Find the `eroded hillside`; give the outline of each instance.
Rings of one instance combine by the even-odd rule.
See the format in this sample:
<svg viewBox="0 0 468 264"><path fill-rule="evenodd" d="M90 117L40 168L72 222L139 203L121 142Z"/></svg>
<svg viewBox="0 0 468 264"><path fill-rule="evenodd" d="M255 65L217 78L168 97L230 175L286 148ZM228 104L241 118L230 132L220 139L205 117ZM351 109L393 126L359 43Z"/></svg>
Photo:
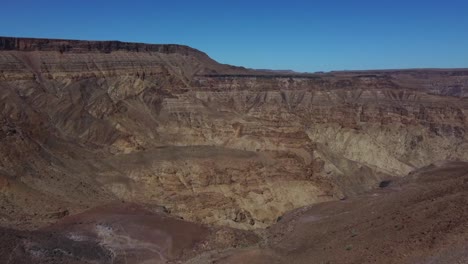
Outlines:
<svg viewBox="0 0 468 264"><path fill-rule="evenodd" d="M65 215L118 200L122 201L163 206L173 214L192 221L248 229L268 227L287 211L311 204L350 197L377 186L382 179L404 176L413 170L441 160L468 160L468 143L466 129L468 70L421 70L354 72L333 72L324 74L292 75L288 73L262 72L219 64L203 53L188 47L176 45L154 45L114 42L99 42L0 38L0 186L1 202L0 221L5 227L34 228L55 221Z"/></svg>

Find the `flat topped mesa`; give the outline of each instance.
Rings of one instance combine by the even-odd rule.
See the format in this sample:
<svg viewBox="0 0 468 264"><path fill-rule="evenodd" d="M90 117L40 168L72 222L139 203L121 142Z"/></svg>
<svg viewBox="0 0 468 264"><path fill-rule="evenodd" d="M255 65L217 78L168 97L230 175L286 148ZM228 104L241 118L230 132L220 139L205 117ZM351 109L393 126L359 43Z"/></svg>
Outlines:
<svg viewBox="0 0 468 264"><path fill-rule="evenodd" d="M187 46L174 44L153 44L137 43L114 41L97 41L75 40L53 39L26 38L8 37L0 37L0 51L5 50L28 51L54 51L72 53L97 52L108 53L115 51L144 52L156 52L169 54L172 53L176 53L184 55L197 54L205 54L202 52Z"/></svg>

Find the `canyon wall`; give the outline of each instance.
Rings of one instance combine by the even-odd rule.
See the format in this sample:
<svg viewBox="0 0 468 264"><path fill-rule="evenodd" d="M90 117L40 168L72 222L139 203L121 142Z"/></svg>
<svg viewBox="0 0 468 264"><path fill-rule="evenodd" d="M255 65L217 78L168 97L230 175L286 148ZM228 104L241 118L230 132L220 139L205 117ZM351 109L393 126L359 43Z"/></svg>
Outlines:
<svg viewBox="0 0 468 264"><path fill-rule="evenodd" d="M6 226L17 225L29 227L53 220L61 212L71 213L116 200L163 206L172 213L189 220L248 229L269 226L287 211L310 204L346 198L377 186L381 180L393 176L403 177L413 170L441 160L468 160L468 148L466 115L468 110L468 70L427 70L340 72L313 74L276 73L271 71L256 71L217 63L205 54L186 46L137 44L132 43L0 38L0 167L1 223Z"/></svg>

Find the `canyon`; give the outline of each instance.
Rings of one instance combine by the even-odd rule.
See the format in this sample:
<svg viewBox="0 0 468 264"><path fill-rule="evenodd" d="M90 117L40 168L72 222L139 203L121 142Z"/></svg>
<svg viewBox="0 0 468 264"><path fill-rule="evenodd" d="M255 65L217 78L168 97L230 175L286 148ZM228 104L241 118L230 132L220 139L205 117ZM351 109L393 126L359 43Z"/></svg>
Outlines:
<svg viewBox="0 0 468 264"><path fill-rule="evenodd" d="M223 263L285 263L310 263L310 259L327 263L448 263L467 260L468 222L467 217L468 134L468 69L436 69L345 71L303 74L285 71L255 70L218 63L201 51L182 45L159 45L110 41L81 41L0 37L0 211L1 259L15 263ZM391 234L385 244L372 243L372 233ZM444 234L429 226L451 221ZM403 246L388 249L401 242L414 245L413 253ZM318 233L329 223L330 237ZM427 248L437 252L429 262ZM437 210L446 210L446 215L437 215ZM352 239L363 237L359 242L346 241ZM344 255L335 255L338 247Z"/></svg>

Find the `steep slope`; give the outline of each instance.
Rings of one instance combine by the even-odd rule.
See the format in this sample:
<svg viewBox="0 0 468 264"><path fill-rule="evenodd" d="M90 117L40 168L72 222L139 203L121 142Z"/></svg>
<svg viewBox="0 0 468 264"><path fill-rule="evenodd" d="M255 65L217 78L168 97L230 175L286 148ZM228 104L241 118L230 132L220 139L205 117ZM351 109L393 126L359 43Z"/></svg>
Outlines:
<svg viewBox="0 0 468 264"><path fill-rule="evenodd" d="M296 74L249 70L217 63L201 52L185 46L83 41L0 38L0 166L1 224L8 227L35 228L54 221L61 217L117 200L165 206L172 213L193 221L249 229L267 227L286 211L312 204L356 195L376 186L381 180L391 176L401 177L413 170L440 160L468 160L466 128L468 70L427 70L352 72L335 72L324 74Z"/></svg>
<svg viewBox="0 0 468 264"><path fill-rule="evenodd" d="M468 263L468 207L468 163L450 163L433 165L414 172L403 179L396 180L385 187L348 200L331 202L299 209L287 214L267 231L265 244L259 247L224 252L214 257L216 263L338 263L396 263L400 264L411 263L432 263L437 264Z"/></svg>

